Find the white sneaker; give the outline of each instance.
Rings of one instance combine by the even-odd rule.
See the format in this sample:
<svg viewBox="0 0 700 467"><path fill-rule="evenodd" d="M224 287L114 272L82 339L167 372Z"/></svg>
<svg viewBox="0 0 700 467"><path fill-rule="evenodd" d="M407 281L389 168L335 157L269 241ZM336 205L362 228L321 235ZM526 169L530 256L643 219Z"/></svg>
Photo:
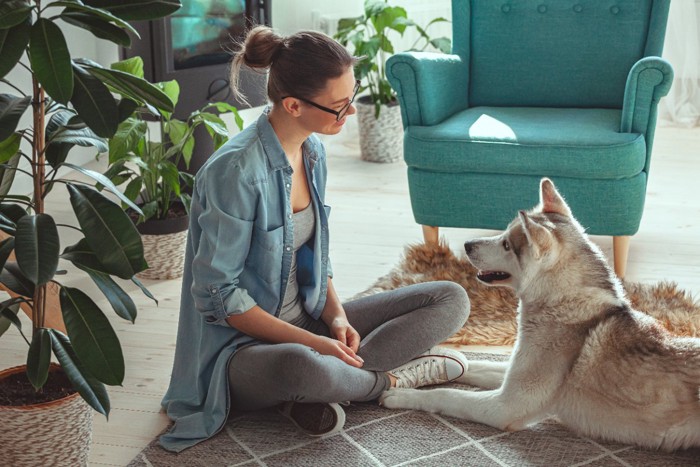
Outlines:
<svg viewBox="0 0 700 467"><path fill-rule="evenodd" d="M396 377L396 388L416 388L429 385L443 384L454 380L463 375L467 370L468 366L468 362L465 356L460 352L443 347L436 346L405 364L389 372L392 376Z"/></svg>

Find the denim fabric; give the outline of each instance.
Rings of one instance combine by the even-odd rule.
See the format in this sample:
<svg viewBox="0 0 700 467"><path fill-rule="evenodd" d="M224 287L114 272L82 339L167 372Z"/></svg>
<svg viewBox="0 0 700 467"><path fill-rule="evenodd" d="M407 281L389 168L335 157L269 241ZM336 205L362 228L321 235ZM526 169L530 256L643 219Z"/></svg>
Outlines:
<svg viewBox="0 0 700 467"><path fill-rule="evenodd" d="M257 305L272 315L278 316L286 285L293 253L293 226L290 196L293 171L267 117L264 113L258 120L219 149L197 173L191 208L175 357L170 386L162 402L170 418L175 421L174 427L160 438L161 445L168 450L180 451L210 437L221 429L227 417L230 405L227 372L228 363L237 347L255 340L229 326L226 317L242 313ZM326 182L325 150L317 137L313 134L303 145L304 160L316 221L314 235L297 253L299 291L305 311L316 320L325 305L328 277L331 273L328 257L328 216L330 208L323 204Z"/></svg>

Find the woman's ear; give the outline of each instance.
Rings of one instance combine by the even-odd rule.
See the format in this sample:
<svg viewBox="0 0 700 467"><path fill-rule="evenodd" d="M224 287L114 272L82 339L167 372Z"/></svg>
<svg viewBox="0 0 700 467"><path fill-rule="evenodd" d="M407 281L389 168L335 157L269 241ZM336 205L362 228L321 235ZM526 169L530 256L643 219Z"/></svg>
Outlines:
<svg viewBox="0 0 700 467"><path fill-rule="evenodd" d="M287 97L281 100L282 106L287 113L294 117L299 117L301 113L301 101L293 97Z"/></svg>

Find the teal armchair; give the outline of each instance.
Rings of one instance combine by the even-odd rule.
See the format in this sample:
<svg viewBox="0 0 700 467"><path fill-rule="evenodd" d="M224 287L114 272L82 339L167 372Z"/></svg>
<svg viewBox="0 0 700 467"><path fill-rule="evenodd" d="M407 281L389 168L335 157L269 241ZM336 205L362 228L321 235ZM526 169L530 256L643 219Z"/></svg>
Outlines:
<svg viewBox="0 0 700 467"><path fill-rule="evenodd" d="M674 72L661 56L670 0L452 0L453 49L450 55L417 52L399 53L387 60L387 76L400 101L404 130L404 151L412 208L416 222L422 225L426 242L438 242L438 227L504 229L517 211L536 204L540 178L549 176L569 201L574 214L590 234L613 236L615 270L620 277L624 276L630 237L638 231L643 211L659 99L668 93Z"/></svg>

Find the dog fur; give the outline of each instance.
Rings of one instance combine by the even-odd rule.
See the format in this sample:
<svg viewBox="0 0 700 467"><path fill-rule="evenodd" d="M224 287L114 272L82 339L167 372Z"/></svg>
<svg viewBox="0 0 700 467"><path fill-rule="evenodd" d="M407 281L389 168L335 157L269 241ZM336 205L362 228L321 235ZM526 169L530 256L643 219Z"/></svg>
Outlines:
<svg viewBox="0 0 700 467"><path fill-rule="evenodd" d="M599 248L591 242L550 180L542 179L540 186L540 204L528 212L522 211L502 235L465 242L468 259L479 271L478 278L492 285L513 287L518 298L518 338L509 362L470 361L468 370L457 382L489 389L485 392L443 388L427 390L391 389L381 396L380 403L386 407L424 410L484 423L503 430L516 431L554 415L566 426L584 436L668 451L700 446L700 338L673 336L654 319L632 308L620 284Z"/></svg>

